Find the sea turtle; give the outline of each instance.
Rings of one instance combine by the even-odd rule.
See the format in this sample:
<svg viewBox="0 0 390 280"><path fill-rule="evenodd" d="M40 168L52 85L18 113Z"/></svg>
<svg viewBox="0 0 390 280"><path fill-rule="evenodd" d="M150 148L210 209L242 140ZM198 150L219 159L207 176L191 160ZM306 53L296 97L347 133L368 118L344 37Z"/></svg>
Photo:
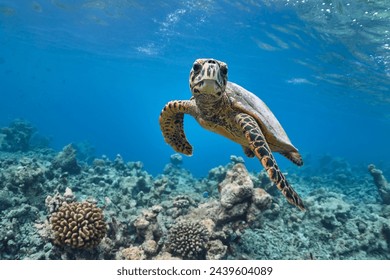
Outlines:
<svg viewBox="0 0 390 280"><path fill-rule="evenodd" d="M213 59L197 59L194 63L190 72L189 82L192 96L189 100L177 100L168 102L162 110L159 120L162 133L166 142L176 151L188 155L192 155L192 148L185 135L183 127L184 114L188 114L194 117L201 126L206 129L222 135L241 145L247 157L257 157L267 172L269 177L290 203L305 211L302 200L288 182L280 170L271 151L278 152L286 157L299 166L303 164L302 158L297 149L293 146L284 130L277 119L264 102L255 95L237 84L227 81L228 68L226 63Z"/></svg>

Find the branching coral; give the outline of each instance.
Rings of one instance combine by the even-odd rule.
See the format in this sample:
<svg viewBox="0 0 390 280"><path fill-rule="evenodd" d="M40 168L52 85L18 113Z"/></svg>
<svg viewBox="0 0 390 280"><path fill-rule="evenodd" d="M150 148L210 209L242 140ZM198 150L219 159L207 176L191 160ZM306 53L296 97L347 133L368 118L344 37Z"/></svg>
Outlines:
<svg viewBox="0 0 390 280"><path fill-rule="evenodd" d="M104 220L103 211L94 204L87 202L74 202L69 204L64 203L57 211L53 213L50 219L51 228L53 233L53 240L54 244L62 246L69 246L73 248L92 248L97 246L106 234L106 224Z"/></svg>

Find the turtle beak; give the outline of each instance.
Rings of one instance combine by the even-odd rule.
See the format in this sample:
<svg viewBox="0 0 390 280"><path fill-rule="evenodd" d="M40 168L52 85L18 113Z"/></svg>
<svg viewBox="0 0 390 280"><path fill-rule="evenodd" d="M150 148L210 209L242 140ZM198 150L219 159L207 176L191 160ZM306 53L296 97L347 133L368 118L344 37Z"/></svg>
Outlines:
<svg viewBox="0 0 390 280"><path fill-rule="evenodd" d="M191 91L195 94L208 94L220 96L224 92L227 80L227 69L225 65L222 65L222 68L218 61L211 59L207 59L209 60L205 60L201 68L199 67L198 71L194 71L197 69L193 69L191 72L190 85Z"/></svg>
<svg viewBox="0 0 390 280"><path fill-rule="evenodd" d="M191 89L194 93L211 94L217 93L218 92L222 92L222 87L217 81L210 79L205 79L207 80L202 80L195 84Z"/></svg>

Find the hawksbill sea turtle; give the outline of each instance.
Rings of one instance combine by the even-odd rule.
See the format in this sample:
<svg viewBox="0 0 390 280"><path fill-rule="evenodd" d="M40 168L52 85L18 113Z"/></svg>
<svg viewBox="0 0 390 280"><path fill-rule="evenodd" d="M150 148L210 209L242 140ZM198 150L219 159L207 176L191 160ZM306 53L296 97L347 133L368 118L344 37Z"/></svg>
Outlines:
<svg viewBox="0 0 390 280"><path fill-rule="evenodd" d="M278 152L300 167L303 163L302 158L297 149L293 146L286 133L274 115L263 101L255 95L237 84L228 81L228 68L226 63L213 59L197 59L194 63L190 72L189 82L192 96L189 100L176 100L168 102L164 107L159 117L160 127L165 140L175 151L190 156L193 150L185 135L183 126L184 114L190 114L204 128L224 136L241 145L247 157L257 157L265 169L269 177L290 203L305 211L302 200L289 183L278 167L272 152Z"/></svg>

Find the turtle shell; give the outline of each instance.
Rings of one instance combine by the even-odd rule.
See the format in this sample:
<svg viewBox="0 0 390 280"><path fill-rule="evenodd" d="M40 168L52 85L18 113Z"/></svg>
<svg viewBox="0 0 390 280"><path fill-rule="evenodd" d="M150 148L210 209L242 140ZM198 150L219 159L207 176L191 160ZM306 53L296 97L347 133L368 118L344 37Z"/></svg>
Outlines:
<svg viewBox="0 0 390 280"><path fill-rule="evenodd" d="M265 103L258 97L254 94L240 86L232 82L228 82L225 91L234 109L252 116L257 122L266 139L269 146L272 151L281 153L283 154L293 152L298 152L291 142L286 133L277 119Z"/></svg>

